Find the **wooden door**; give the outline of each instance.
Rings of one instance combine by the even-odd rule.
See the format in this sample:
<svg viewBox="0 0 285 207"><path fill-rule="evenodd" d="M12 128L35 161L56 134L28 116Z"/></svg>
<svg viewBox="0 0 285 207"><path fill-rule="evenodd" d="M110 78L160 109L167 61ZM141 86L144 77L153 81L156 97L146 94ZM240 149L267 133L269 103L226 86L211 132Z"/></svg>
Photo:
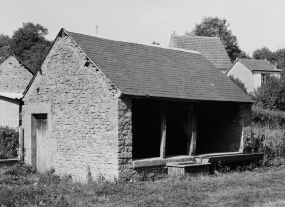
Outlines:
<svg viewBox="0 0 285 207"><path fill-rule="evenodd" d="M48 169L46 169L47 165L46 161L47 155L47 115L45 114L38 114L35 116L36 120L36 167L39 172L43 172Z"/></svg>

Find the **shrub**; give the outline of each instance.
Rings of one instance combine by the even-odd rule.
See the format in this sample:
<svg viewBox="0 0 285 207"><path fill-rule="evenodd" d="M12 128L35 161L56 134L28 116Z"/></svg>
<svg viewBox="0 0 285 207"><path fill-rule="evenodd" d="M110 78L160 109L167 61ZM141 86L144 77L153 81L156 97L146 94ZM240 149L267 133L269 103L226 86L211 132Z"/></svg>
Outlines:
<svg viewBox="0 0 285 207"><path fill-rule="evenodd" d="M0 159L9 159L17 157L17 152L19 145L19 134L18 130L7 126L0 126Z"/></svg>
<svg viewBox="0 0 285 207"><path fill-rule="evenodd" d="M248 153L255 152L259 152L264 153L264 163L268 163L277 158L285 158L285 130L271 130L263 128L253 127L246 127L244 133L244 152Z"/></svg>
<svg viewBox="0 0 285 207"><path fill-rule="evenodd" d="M4 173L4 175L22 176L27 176L31 174L35 174L36 173L36 169L33 166L25 164L24 162L20 162L15 165L6 169Z"/></svg>
<svg viewBox="0 0 285 207"><path fill-rule="evenodd" d="M256 101L255 105L261 108L273 110L285 111L285 77L284 77L280 79L273 77L268 77L267 82L268 83L264 84L254 92L252 98Z"/></svg>
<svg viewBox="0 0 285 207"><path fill-rule="evenodd" d="M264 127L270 129L285 129L285 112L281 111L274 111L257 107L253 107L252 110L252 120L254 125L258 127Z"/></svg>

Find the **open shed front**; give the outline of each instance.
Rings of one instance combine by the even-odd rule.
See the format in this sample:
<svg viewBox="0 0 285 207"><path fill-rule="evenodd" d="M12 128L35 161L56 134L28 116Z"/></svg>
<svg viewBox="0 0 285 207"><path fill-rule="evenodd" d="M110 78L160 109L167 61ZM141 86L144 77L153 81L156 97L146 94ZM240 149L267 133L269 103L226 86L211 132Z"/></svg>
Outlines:
<svg viewBox="0 0 285 207"><path fill-rule="evenodd" d="M203 154L213 153L236 152L240 150L242 142L242 134L244 123L245 115L250 117L250 104L244 104L232 102L213 102L209 101L201 102L171 101L144 99L132 99L132 123L133 145L133 167L147 167L148 164L153 166L165 164L168 162L155 162L159 160L179 161L188 160L194 160L195 156ZM148 163L146 166L143 162Z"/></svg>

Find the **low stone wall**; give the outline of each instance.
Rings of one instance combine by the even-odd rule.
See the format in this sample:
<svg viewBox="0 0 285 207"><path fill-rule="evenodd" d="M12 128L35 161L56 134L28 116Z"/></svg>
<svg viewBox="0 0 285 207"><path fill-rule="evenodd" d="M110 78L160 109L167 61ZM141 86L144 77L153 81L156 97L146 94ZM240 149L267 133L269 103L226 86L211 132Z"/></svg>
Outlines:
<svg viewBox="0 0 285 207"><path fill-rule="evenodd" d="M17 159L2 159L4 160L0 160L0 167L12 166L18 163L20 161Z"/></svg>

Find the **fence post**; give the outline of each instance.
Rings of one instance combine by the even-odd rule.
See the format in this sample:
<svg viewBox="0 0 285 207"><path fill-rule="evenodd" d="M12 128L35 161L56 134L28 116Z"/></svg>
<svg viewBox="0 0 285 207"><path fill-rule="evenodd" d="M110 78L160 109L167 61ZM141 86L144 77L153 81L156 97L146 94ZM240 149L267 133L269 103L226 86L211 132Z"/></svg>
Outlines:
<svg viewBox="0 0 285 207"><path fill-rule="evenodd" d="M22 161L24 161L24 130L22 126L20 126L19 129L19 159Z"/></svg>

